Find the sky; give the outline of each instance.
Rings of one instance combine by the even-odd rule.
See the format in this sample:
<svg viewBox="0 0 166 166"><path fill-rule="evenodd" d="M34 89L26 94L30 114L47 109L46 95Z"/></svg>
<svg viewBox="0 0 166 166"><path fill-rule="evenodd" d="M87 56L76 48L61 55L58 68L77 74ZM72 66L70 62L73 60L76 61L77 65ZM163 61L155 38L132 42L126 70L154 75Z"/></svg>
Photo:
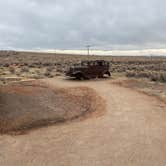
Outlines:
<svg viewBox="0 0 166 166"><path fill-rule="evenodd" d="M0 49L31 50L45 50L76 51L84 50L86 45L91 45L93 50L98 50L99 53L102 50L108 53L126 53L130 52L135 54L137 50L137 54L141 53L152 54L166 54L166 0L0 0Z"/></svg>

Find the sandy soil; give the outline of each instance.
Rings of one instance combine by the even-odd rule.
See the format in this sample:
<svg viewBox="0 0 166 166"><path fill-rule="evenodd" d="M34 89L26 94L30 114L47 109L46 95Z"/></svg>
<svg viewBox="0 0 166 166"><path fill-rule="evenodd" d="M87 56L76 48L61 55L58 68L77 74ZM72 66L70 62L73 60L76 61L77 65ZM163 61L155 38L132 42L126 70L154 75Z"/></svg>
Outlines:
<svg viewBox="0 0 166 166"><path fill-rule="evenodd" d="M36 80L31 81L25 81L12 84L1 87L0 88L0 134L23 134L29 130L39 128L57 123L62 123L84 117L95 112L101 112L101 106L102 110L105 105L105 101L91 88L85 87L81 87L61 88L54 86L50 86L46 83L42 81Z"/></svg>
<svg viewBox="0 0 166 166"><path fill-rule="evenodd" d="M166 135L165 131L166 125L166 105L156 98L138 92L132 89L122 87L115 84L110 84L110 81L90 81L80 82L57 79L52 79L44 81L51 86L68 87L82 86L92 88L106 100L107 104L107 110L104 115L95 118L91 118L81 121L71 122L64 124L47 127L33 131L26 135L12 136L4 135L0 136L0 165L5 166L40 166L44 165L51 166L110 166L110 165L119 166L125 165L130 166L162 166L166 165Z"/></svg>

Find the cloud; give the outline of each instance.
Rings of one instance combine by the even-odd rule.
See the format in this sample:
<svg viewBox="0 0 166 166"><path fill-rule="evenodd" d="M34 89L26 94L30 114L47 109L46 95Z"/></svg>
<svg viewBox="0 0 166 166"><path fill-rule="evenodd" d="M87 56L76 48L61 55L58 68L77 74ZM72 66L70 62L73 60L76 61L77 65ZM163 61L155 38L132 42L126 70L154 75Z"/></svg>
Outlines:
<svg viewBox="0 0 166 166"><path fill-rule="evenodd" d="M83 49L86 44L92 44L96 49L115 50L124 50L158 48L165 48L166 44L166 32L165 34L166 24L165 20L166 16L166 1L162 0L141 0L137 1L129 0L72 0L69 1L65 0L9 0L4 1L0 1L0 49L12 48L17 49L34 49L38 48L45 49Z"/></svg>

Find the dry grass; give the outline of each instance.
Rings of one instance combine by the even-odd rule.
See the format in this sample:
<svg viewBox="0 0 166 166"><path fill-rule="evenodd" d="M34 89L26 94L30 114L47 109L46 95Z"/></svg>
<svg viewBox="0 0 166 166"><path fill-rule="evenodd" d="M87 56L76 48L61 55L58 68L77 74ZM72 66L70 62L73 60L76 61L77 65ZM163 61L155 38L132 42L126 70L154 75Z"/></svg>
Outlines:
<svg viewBox="0 0 166 166"><path fill-rule="evenodd" d="M147 78L151 80L152 81L166 82L166 72L162 71L157 71L159 72L155 71L143 71L139 72L135 71L128 71L126 74L127 77L143 78Z"/></svg>
<svg viewBox="0 0 166 166"><path fill-rule="evenodd" d="M137 78L144 77L148 78L153 81L158 81L165 82L166 78L165 74L166 70L166 58L162 57L152 57L154 58L146 57L128 57L98 56L75 55L69 55L45 53L22 52L0 52L0 78L11 77L16 77L18 76L24 79L33 78L35 79L56 77L58 75L62 75L66 69L70 66L83 60L105 60L111 63L111 67L110 69L112 73L117 75L122 74L128 77L133 77ZM5 82L0 81L0 84L4 84Z"/></svg>
<svg viewBox="0 0 166 166"><path fill-rule="evenodd" d="M137 90L140 92L146 93L146 94L157 97L160 101L161 100L166 103L166 85L165 83L150 81L148 79L142 78L138 79L134 78L125 78L121 79L118 79L113 81L112 83L118 85L128 88L132 89Z"/></svg>

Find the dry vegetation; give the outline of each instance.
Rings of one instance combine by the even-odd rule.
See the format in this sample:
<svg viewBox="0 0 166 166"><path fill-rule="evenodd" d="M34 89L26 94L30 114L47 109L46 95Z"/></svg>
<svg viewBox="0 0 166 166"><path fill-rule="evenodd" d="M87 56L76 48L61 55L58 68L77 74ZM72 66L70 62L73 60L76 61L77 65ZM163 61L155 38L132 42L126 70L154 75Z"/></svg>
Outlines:
<svg viewBox="0 0 166 166"><path fill-rule="evenodd" d="M63 89L54 87L55 88L51 87L44 83L40 81L30 81L26 82L18 83L16 84L3 86L3 88L0 88L0 107L1 105L0 114L0 134L7 133L24 132L28 129L44 126L51 124L54 124L58 122L63 122L71 120L82 116L95 111L99 111L100 108L104 109L104 101L101 97L97 95L95 91L89 88L85 87L79 87Z"/></svg>
<svg viewBox="0 0 166 166"><path fill-rule="evenodd" d="M0 51L0 83L3 84L11 80L28 79L52 78L62 74L68 67L83 60L90 60L103 59L109 61L112 65L110 69L112 73L119 73L127 76L128 77L143 78L147 78L154 81L166 82L166 58L162 57L124 57L102 56L97 56L65 55L43 53L19 52L10 52Z"/></svg>
<svg viewBox="0 0 166 166"><path fill-rule="evenodd" d="M149 56L143 57L131 57L123 56L125 57L113 56L97 56L75 55L67 55L51 53L36 53L28 52L0 51L0 85L4 85L10 82L31 79L50 78L62 75L67 68L72 65L78 63L83 60L98 60L103 59L111 63L110 71L112 72L113 78L124 76L131 78L141 79L140 84L144 78L155 83L163 83L165 87L166 77L166 57L147 57ZM159 92L166 91L166 90L155 84Z"/></svg>
<svg viewBox="0 0 166 166"><path fill-rule="evenodd" d="M155 81L149 81L149 79L141 78L140 79L134 78L121 78L117 79L111 82L111 83L122 86L128 88L136 90L140 92L142 92L148 95L157 97L160 101L161 100L166 103L166 84L161 82Z"/></svg>

